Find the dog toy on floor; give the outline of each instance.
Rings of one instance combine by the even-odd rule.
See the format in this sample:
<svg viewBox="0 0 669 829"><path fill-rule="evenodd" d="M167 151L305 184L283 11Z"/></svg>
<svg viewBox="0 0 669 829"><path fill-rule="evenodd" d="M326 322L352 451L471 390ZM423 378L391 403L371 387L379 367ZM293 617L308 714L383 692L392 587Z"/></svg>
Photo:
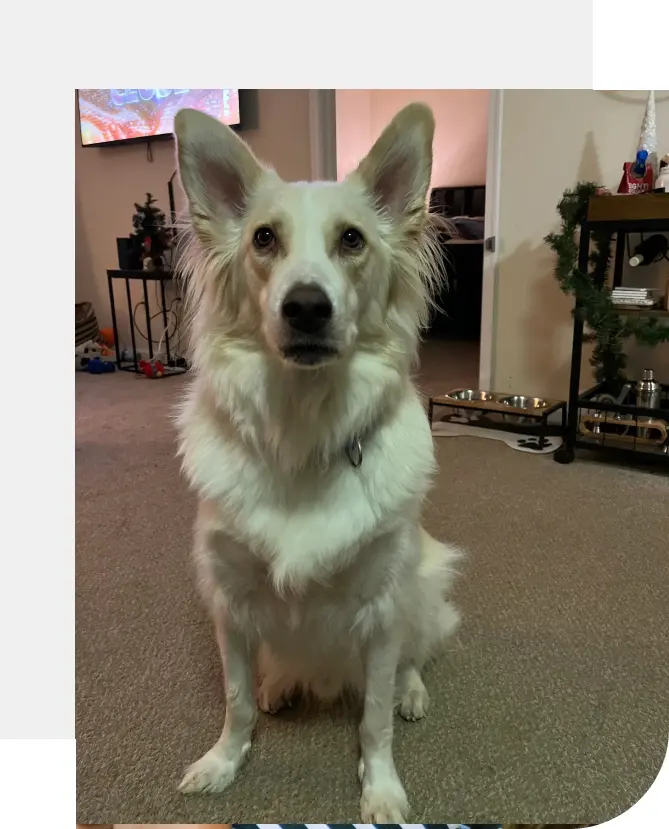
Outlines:
<svg viewBox="0 0 669 829"><path fill-rule="evenodd" d="M152 361L140 360L138 365L141 371L149 378L153 379L162 378L165 374L165 368L161 361L157 359L153 359Z"/></svg>
<svg viewBox="0 0 669 829"><path fill-rule="evenodd" d="M100 357L96 357L88 361L86 368L89 373L98 374L111 373L115 371L116 367L114 363L103 361Z"/></svg>
<svg viewBox="0 0 669 829"><path fill-rule="evenodd" d="M90 362L98 358L99 362L114 363L116 358L114 349L102 342L97 342L92 339L81 344L75 348L75 370L80 371L87 371ZM91 373L104 373L112 370L98 370L94 367Z"/></svg>

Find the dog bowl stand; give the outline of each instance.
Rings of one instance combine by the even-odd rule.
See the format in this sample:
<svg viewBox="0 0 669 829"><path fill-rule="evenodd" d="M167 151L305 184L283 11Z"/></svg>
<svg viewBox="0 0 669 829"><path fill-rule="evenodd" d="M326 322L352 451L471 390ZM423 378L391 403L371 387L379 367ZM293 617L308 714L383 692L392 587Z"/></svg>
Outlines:
<svg viewBox="0 0 669 829"><path fill-rule="evenodd" d="M548 437L556 436L561 437L565 434L567 422L567 401L545 400L546 405L540 408L518 408L504 404L502 399L514 396L510 394L492 393L489 400L470 400L453 398L448 394L428 398L428 419L432 429L435 407L453 410L444 418L448 422L461 422L460 411L465 410L477 417L471 419L470 424L475 427L496 430L525 435L529 434L536 437L536 449L540 450L549 445ZM548 424L548 417L559 411L561 415L561 424ZM508 416L522 418L522 422L509 421Z"/></svg>

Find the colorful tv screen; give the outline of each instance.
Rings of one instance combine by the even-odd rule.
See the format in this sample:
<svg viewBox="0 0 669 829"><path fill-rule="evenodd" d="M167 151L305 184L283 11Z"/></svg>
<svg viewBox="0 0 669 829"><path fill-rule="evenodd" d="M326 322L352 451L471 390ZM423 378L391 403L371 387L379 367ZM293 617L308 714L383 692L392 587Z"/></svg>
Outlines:
<svg viewBox="0 0 669 829"><path fill-rule="evenodd" d="M90 146L170 135L173 131L174 117L181 108L193 108L211 115L229 126L240 125L239 90L235 89L79 89L78 95L81 141L84 146Z"/></svg>

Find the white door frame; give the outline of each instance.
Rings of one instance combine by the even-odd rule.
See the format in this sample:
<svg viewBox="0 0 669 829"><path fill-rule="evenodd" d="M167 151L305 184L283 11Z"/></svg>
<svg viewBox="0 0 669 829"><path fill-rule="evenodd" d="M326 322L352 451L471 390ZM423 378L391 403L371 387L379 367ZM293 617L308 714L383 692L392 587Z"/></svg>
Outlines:
<svg viewBox="0 0 669 829"><path fill-rule="evenodd" d="M486 241L484 245L479 370L478 388L485 390L495 390L496 377L495 345L498 266L500 251L499 222L500 198L502 115L503 105L503 90L490 90L489 97L488 132L484 237Z"/></svg>
<svg viewBox="0 0 669 829"><path fill-rule="evenodd" d="M489 90L489 100L485 214L483 271L481 321L481 330L478 385L480 389L493 390L496 382L495 345L498 265L500 251L499 224L503 90ZM336 132L336 90L309 90L309 113L312 180L337 180ZM489 249L489 240L493 240L493 247Z"/></svg>

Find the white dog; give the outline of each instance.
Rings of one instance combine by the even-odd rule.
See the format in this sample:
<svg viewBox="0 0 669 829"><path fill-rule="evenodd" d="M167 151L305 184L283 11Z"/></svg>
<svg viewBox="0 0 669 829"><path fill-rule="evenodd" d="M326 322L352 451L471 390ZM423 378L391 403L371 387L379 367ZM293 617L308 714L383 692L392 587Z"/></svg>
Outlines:
<svg viewBox="0 0 669 829"><path fill-rule="evenodd" d="M422 404L409 377L435 276L437 249L425 204L431 171L434 119L428 107L414 103L398 114L359 166L343 183L286 183L258 162L245 144L228 128L198 111L182 110L175 119L181 180L188 198L193 233L185 261L195 380L178 420L184 469L201 498L195 533L195 555L202 592L213 617L224 670L227 706L221 738L186 774L179 789L185 793L220 792L233 781L250 747L258 708L274 713L298 688L326 699L336 697L345 687L359 688L365 697L360 730L361 819L370 824L403 822L409 805L392 756L393 710L412 721L424 717L430 699L421 678L422 667L457 627L458 614L446 600L457 552L431 538L420 526L421 507L434 469L433 441Z"/></svg>

